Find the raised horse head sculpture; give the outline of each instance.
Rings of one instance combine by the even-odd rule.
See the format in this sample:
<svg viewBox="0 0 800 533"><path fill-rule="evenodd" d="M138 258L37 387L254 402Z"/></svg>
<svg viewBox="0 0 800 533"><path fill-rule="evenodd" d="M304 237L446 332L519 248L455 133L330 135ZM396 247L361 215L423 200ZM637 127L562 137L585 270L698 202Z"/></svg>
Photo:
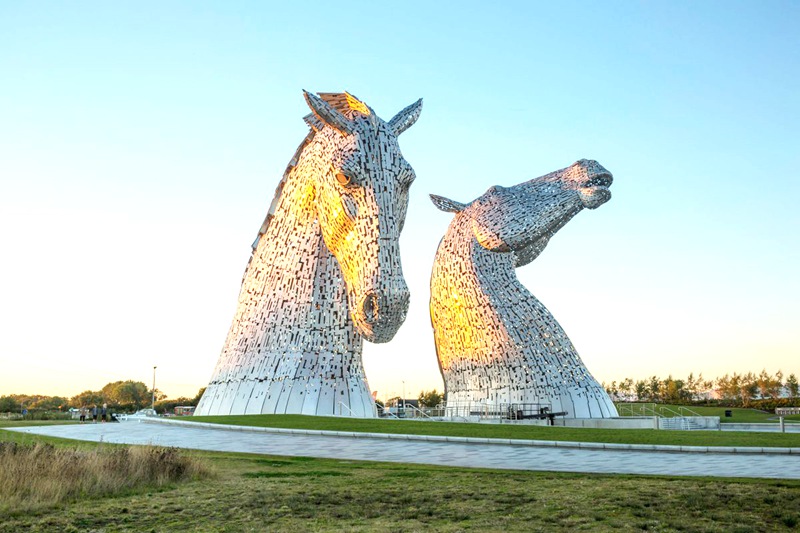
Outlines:
<svg viewBox="0 0 800 533"><path fill-rule="evenodd" d="M416 176L399 149L397 137L416 122L421 110L421 100L405 108L387 122L379 118L369 106L348 93L303 93L312 113L304 118L311 129L287 167L253 247L253 253L243 277L236 313L209 385L195 413L204 414L295 413L328 415L377 416L361 360L363 339L378 343L390 341L405 319L410 297L401 266L399 236L406 217L409 187Z"/></svg>
<svg viewBox="0 0 800 533"><path fill-rule="evenodd" d="M517 267L530 263L543 250L550 238L555 233L584 208L595 209L610 199L611 195L609 188L613 180L612 175L596 161L583 159L568 167L511 187L493 186L482 195L468 204L462 204L440 196L431 195L433 203L443 211L460 212L471 221L471 228L479 244L488 250L495 252L515 252Z"/></svg>
<svg viewBox="0 0 800 533"><path fill-rule="evenodd" d="M542 408L570 417L609 417L617 415L616 409L602 387L589 373L566 334L548 311L517 279L514 269L530 262L540 254L554 234L583 209L595 209L610 199L611 174L594 160L580 160L571 166L508 188L495 186L470 203L464 204L431 194L432 201L439 209L456 213L437 251L432 272L430 309L439 364L445 383L448 405L476 402L515 405L510 411L521 416L536 416Z"/></svg>
<svg viewBox="0 0 800 533"><path fill-rule="evenodd" d="M399 247L399 236L404 224L407 210L409 188L415 177L413 169L403 157L396 138L416 121L421 111L421 100L405 108L387 122L379 118L372 109L345 92L346 112L341 112L322 98L305 91L305 99L315 115L306 119L317 132L314 138L315 147L308 154L322 162L315 186L317 214L324 242L339 264L346 287L350 313L357 330L368 341L382 343L391 340L405 318L409 303L409 291L403 276Z"/></svg>

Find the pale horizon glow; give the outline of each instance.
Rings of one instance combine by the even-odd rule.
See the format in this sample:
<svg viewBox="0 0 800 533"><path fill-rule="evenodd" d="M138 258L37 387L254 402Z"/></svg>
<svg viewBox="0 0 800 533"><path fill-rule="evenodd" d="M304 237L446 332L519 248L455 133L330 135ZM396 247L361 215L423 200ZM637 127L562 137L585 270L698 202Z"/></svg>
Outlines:
<svg viewBox="0 0 800 533"><path fill-rule="evenodd" d="M420 120L399 138L403 153L416 172L400 248L412 302L407 321L390 344L365 344L365 366L371 387L381 399L442 387L428 312L430 270L436 248L452 217L431 205L429 192L467 203L494 184L512 185L570 165L580 158L595 159L614 175L611 201L595 210L582 212L554 237L542 255L516 274L563 326L592 374L600 381L704 374L705 378L764 369L800 375L800 263L798 199L800 195L799 5L792 3L565 3L539 5L519 1L489 7L479 2L340 5L316 2L274 7L252 2L181 4L79 5L65 2L0 5L0 316L0 394L73 395L119 380L152 381L152 366L157 366L156 387L171 397L194 396L209 380L233 316L240 282L251 248L284 168L307 131L302 91L353 93L386 120L421 96L425 100Z"/></svg>

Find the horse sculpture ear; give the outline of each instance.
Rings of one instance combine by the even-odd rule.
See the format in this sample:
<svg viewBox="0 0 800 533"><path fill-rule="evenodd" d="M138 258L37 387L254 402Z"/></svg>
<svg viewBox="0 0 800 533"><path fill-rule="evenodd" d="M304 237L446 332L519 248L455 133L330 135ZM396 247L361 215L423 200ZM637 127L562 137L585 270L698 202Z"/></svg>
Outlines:
<svg viewBox="0 0 800 533"><path fill-rule="evenodd" d="M444 197L432 194L429 194L431 200L436 207L441 210L447 212L451 212L456 213L461 211L467 207L467 204L460 203Z"/></svg>
<svg viewBox="0 0 800 533"><path fill-rule="evenodd" d="M388 123L389 126L397 137L398 136L413 125L419 117L422 107L422 99L420 99L408 106L395 115Z"/></svg>
<svg viewBox="0 0 800 533"><path fill-rule="evenodd" d="M350 120L323 100L315 95L304 90L303 92L306 101L312 111L321 121L337 130L343 134L348 135L353 133L352 124Z"/></svg>

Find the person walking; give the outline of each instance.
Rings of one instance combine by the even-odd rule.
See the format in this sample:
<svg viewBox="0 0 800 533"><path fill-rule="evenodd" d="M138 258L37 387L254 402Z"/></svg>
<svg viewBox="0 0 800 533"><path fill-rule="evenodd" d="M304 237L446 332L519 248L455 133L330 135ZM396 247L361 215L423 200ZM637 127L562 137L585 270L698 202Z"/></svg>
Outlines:
<svg viewBox="0 0 800 533"><path fill-rule="evenodd" d="M96 404L94 404L92 409L92 413L93 423L96 423L97 421L98 412L98 408Z"/></svg>
<svg viewBox="0 0 800 533"><path fill-rule="evenodd" d="M80 422L81 424L85 423L86 418L88 410L86 406L82 406L79 410L79 416Z"/></svg>
<svg viewBox="0 0 800 533"><path fill-rule="evenodd" d="M107 420L107 403L105 403L102 405L101 414L101 419L104 424Z"/></svg>

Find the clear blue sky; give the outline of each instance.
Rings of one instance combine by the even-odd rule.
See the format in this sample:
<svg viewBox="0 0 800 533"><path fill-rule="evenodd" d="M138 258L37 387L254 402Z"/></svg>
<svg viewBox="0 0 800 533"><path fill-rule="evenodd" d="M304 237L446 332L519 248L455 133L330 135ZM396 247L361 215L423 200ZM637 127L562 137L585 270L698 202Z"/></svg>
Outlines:
<svg viewBox="0 0 800 533"><path fill-rule="evenodd" d="M598 380L754 370L800 372L799 196L800 192L800 4L788 2L517 2L493 6L477 2L310 2L270 5L266 2L0 3L0 393L73 394L120 379L150 381L153 364L159 367L158 387L171 396L192 395L208 381L232 317L242 271L280 175L306 130L301 90L353 92L386 119L421 96L425 99L422 117L399 141L417 175L401 246L412 302L409 318L391 344L366 346L365 362L370 383L380 397L441 387L427 309L429 275L435 249L451 218L429 204L428 192L468 202L493 184L511 185L568 165L580 158L596 159L615 175L611 202L575 217L519 277L559 320Z"/></svg>

